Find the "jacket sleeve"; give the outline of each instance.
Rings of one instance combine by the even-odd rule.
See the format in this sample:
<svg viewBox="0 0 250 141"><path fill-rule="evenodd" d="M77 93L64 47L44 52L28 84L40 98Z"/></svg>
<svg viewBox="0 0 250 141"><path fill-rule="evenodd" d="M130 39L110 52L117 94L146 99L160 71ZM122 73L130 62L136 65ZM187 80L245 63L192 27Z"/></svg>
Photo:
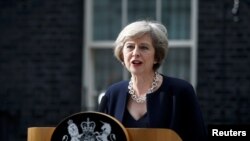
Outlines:
<svg viewBox="0 0 250 141"><path fill-rule="evenodd" d="M180 135L183 140L184 141L206 141L207 139L207 130L205 127L205 125L200 107L197 96L191 84L185 84L181 89L179 94L177 95L176 100L176 112L177 116L176 127L175 125L176 130Z"/></svg>

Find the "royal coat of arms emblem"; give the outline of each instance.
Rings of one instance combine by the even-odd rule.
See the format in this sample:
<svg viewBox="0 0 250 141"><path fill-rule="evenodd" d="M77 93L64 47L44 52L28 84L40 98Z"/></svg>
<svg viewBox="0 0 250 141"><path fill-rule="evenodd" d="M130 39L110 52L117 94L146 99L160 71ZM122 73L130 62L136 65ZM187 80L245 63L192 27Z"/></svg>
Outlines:
<svg viewBox="0 0 250 141"><path fill-rule="evenodd" d="M114 118L110 116L103 113L95 112L82 112L70 116L64 119L56 128L52 135L51 140L52 141L128 141L128 134L126 130L121 123Z"/></svg>

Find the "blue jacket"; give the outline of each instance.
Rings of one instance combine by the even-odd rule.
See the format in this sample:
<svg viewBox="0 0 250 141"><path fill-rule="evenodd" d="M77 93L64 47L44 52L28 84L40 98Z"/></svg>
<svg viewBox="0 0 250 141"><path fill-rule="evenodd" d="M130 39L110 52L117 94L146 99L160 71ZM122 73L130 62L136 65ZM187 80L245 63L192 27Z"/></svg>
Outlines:
<svg viewBox="0 0 250 141"><path fill-rule="evenodd" d="M149 118L149 124L150 128L166 128L174 130L182 139L184 141L202 141L206 140L207 136L207 131L203 119L201 110L198 101L197 97L193 88L189 83L183 80L171 77L163 76L163 83L157 91L152 94L147 94L147 111ZM110 115L118 119L122 123L129 94L128 91L128 81L121 81L109 87L103 97L99 107L99 111Z"/></svg>

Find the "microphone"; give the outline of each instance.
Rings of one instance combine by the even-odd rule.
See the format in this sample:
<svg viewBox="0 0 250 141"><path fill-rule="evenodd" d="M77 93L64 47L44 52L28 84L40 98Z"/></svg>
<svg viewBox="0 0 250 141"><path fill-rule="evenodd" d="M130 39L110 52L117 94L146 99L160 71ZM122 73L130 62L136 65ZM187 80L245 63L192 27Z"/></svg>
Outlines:
<svg viewBox="0 0 250 141"><path fill-rule="evenodd" d="M100 112L104 112L105 114L106 110L107 102L108 102L107 98L104 94L101 99L100 103L98 107L98 111Z"/></svg>

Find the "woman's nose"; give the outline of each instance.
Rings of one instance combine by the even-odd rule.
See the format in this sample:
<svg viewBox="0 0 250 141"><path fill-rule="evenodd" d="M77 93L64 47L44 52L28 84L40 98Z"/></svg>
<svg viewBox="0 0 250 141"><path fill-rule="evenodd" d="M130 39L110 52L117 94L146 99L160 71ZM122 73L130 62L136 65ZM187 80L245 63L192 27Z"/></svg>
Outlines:
<svg viewBox="0 0 250 141"><path fill-rule="evenodd" d="M135 56L139 56L140 55L140 51L138 47L135 47L133 51L133 55Z"/></svg>

